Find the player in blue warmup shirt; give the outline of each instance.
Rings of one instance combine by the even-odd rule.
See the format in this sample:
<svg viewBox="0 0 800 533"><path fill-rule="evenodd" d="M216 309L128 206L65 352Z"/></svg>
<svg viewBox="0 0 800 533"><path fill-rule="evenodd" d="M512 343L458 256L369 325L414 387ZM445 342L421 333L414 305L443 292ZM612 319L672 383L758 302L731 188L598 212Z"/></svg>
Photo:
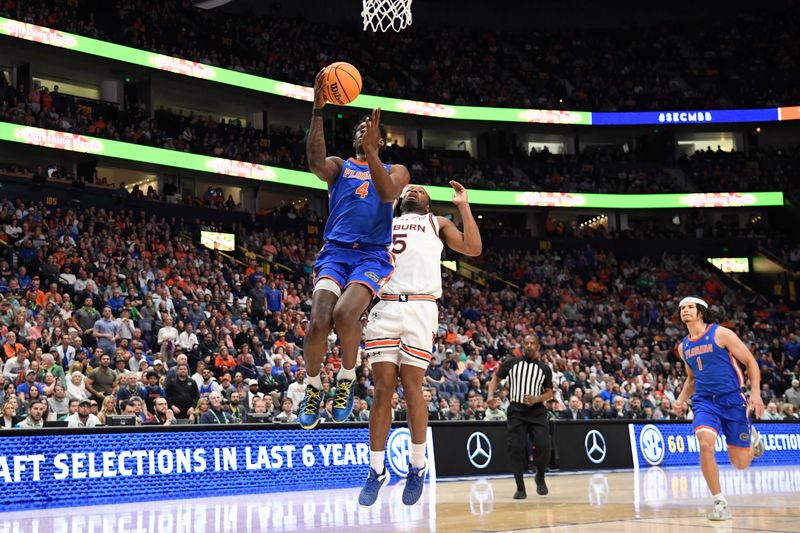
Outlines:
<svg viewBox="0 0 800 533"><path fill-rule="evenodd" d="M322 386L320 373L330 331L335 327L341 342L342 367L337 376L332 418L338 422L346 421L352 410L356 359L362 335L361 316L394 271L394 260L390 251L394 203L410 180L409 172L403 165L382 164L378 154L386 145L386 130L380 123L380 109L376 109L356 126L353 133L353 146L357 156L346 161L339 157L326 157L322 112L325 102L324 92L326 83L321 71L315 79L314 107L307 142L307 154L310 170L328 185L329 197L329 217L323 234L324 244L315 265L311 317L303 348L307 366L308 382L305 397L299 406L298 418L302 428L311 429L318 425Z"/></svg>
<svg viewBox="0 0 800 533"><path fill-rule="evenodd" d="M685 364L687 376L683 389L675 403L684 403L691 397L694 413L693 428L699 443L701 468L714 500L714 510L707 516L711 520L730 520L731 516L727 501L722 494L715 454L715 442L720 432L725 435L731 464L738 469L746 469L754 458L763 455L764 447L760 436L749 420L752 411L759 419L765 410L760 394L760 372L756 360L738 336L732 331L713 322L708 304L700 298L691 296L683 299L679 305L680 320L687 326L688 334L677 348ZM740 364L745 366L749 380L750 390L749 402L743 393L745 384Z"/></svg>

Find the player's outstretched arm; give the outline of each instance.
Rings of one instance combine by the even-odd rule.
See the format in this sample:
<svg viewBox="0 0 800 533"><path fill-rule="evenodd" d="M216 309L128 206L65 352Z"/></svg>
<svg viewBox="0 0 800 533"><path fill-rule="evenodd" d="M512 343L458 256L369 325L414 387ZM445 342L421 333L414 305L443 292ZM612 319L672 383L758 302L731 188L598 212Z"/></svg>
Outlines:
<svg viewBox="0 0 800 533"><path fill-rule="evenodd" d="M342 169L344 162L340 157L326 157L326 150L324 134L324 124L322 110L326 103L324 95L324 90L327 83L324 79L324 68L316 75L314 90L314 104L312 115L311 124L306 143L307 157L310 171L316 175L330 186L335 181Z"/></svg>
<svg viewBox="0 0 800 533"><path fill-rule="evenodd" d="M395 201L401 194L403 190L410 182L410 174L404 165L391 165L387 173L379 156L382 141L380 131L380 109L375 109L366 120L366 127L362 139L362 145L369 167L372 180L381 202L386 203Z"/></svg>
<svg viewBox="0 0 800 533"><path fill-rule="evenodd" d="M445 243L453 250L466 256L479 256L482 251L482 242L479 229L469 206L467 192L463 185L455 181L449 181L454 190L452 201L457 206L464 225L463 234L450 219L439 217L440 233Z"/></svg>
<svg viewBox="0 0 800 533"><path fill-rule="evenodd" d="M742 341L734 332L727 328L721 326L716 329L715 342L721 347L728 350L730 354L745 366L750 383L750 406L755 412L756 418L760 419L765 409L761 395L761 382L760 370L757 362L752 354Z"/></svg>

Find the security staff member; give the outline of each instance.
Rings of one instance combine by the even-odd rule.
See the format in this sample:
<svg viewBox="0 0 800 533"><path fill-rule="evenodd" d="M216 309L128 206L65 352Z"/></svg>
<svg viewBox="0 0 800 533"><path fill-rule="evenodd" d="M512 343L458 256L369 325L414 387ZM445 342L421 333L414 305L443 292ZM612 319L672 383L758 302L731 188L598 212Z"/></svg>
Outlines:
<svg viewBox="0 0 800 533"><path fill-rule="evenodd" d="M508 408L507 431L508 453L517 486L513 499L523 499L527 497L523 475L527 465L527 439L529 434L535 446L535 461L537 466L536 481L538 494L543 495L549 493L545 480L545 471L550 459L551 445L547 413L545 403L553 397L552 370L540 360L540 342L536 334L528 334L524 340L524 354L522 358L512 356L506 357L499 368L494 374L488 388L488 397L492 399L501 380L508 378L510 404Z"/></svg>

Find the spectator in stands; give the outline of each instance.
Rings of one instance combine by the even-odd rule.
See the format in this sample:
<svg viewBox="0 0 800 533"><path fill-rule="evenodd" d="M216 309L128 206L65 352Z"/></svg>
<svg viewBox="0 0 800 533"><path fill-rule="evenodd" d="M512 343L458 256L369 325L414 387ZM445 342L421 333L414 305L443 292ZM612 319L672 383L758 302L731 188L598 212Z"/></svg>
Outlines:
<svg viewBox="0 0 800 533"><path fill-rule="evenodd" d="M154 416L149 424L162 425L166 426L174 424L176 419L173 411L169 408L167 400L161 396L153 400L154 407L153 412Z"/></svg>
<svg viewBox="0 0 800 533"><path fill-rule="evenodd" d="M770 401L767 405L765 411L761 417L761 420L770 421L777 421L782 420L781 414L778 410L777 404L773 401Z"/></svg>
<svg viewBox="0 0 800 533"><path fill-rule="evenodd" d="M188 375L188 367L185 363L177 366L177 378L167 382L165 388L165 396L170 404L176 418L183 419L191 418L194 410L194 406L199 398L199 392L196 384Z"/></svg>
<svg viewBox="0 0 800 533"><path fill-rule="evenodd" d="M247 413L244 422L250 423L255 422L262 422L261 418L256 419L251 417L251 415L258 414L265 414L268 416L267 421L272 422L273 420L274 414L267 410L267 403L265 399L260 397L257 397L253 399L252 407L251 411Z"/></svg>
<svg viewBox="0 0 800 533"><path fill-rule="evenodd" d="M0 429L13 429L15 426L15 419L17 406L15 401L12 399L7 399L3 405L3 409L2 420L0 420Z"/></svg>
<svg viewBox="0 0 800 533"><path fill-rule="evenodd" d="M464 420L464 416L462 412L461 406L461 402L456 397L451 397L448 402L449 409L443 413L441 417L444 420L454 421Z"/></svg>
<svg viewBox="0 0 800 533"><path fill-rule="evenodd" d="M78 409L76 413L67 417L68 427L74 428L79 427L94 427L100 425L101 423L100 419L90 412L91 403L87 398L78 403Z"/></svg>
<svg viewBox="0 0 800 533"><path fill-rule="evenodd" d="M30 401L28 409L28 416L16 425L16 428L23 429L39 429L43 428L44 417L47 409L47 405L45 400L41 398Z"/></svg>
<svg viewBox="0 0 800 533"><path fill-rule="evenodd" d="M106 416L110 415L117 415L122 413L121 408L118 411L116 399L112 396L108 396L102 400L101 406L97 412L97 416L102 424L107 424ZM97 402L93 400L90 400L90 410L97 408Z"/></svg>
<svg viewBox="0 0 800 533"><path fill-rule="evenodd" d="M793 405L795 410L800 409L800 380L794 378L791 382L791 388L787 389L784 393L785 401Z"/></svg>
<svg viewBox="0 0 800 533"><path fill-rule="evenodd" d="M584 418L589 420L593 420L604 419L607 417L607 410L605 409L603 400L601 396L595 395L592 399L591 406L587 408L584 412Z"/></svg>
<svg viewBox="0 0 800 533"><path fill-rule="evenodd" d="M47 399L48 405L48 410L51 415L55 416L57 420L62 420L68 415L69 411L70 401L66 396L65 388L60 383L55 385L53 395Z"/></svg>
<svg viewBox="0 0 800 533"><path fill-rule="evenodd" d="M294 407L293 400L289 397L285 397L282 401L282 408L281 412L277 414L274 418L275 422L297 422L297 416L293 413Z"/></svg>
<svg viewBox="0 0 800 533"><path fill-rule="evenodd" d="M559 413L559 418L563 420L583 420L585 416L581 400L577 396L573 395L569 397L569 403L566 409Z"/></svg>
<svg viewBox="0 0 800 533"><path fill-rule="evenodd" d="M200 417L199 422L201 424L230 424L235 422L235 421L228 412L223 409L222 404L222 395L218 392L212 392L209 396L209 410Z"/></svg>
<svg viewBox="0 0 800 533"><path fill-rule="evenodd" d="M129 400L134 397L143 398L147 398L147 393L143 387L139 385L140 379L136 373L129 373L125 378L126 383L124 387L120 387L116 394L116 398L118 405L123 401Z"/></svg>
<svg viewBox="0 0 800 533"><path fill-rule="evenodd" d="M118 377L117 372L110 368L111 358L109 354L102 352L102 349L99 345L94 352L98 354L100 366L91 372L85 379L85 388L96 401L103 402L104 398L113 394L114 386Z"/></svg>
<svg viewBox="0 0 800 533"><path fill-rule="evenodd" d="M229 412L233 423L241 423L246 418L247 408L244 401L242 401L242 395L237 391L233 391L230 396L229 400L230 404L230 408Z"/></svg>

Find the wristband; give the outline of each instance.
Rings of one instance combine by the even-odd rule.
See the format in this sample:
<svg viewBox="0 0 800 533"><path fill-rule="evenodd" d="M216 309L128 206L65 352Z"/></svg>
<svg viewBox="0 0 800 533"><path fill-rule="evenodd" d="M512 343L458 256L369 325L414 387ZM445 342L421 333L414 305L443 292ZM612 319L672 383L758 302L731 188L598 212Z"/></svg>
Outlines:
<svg viewBox="0 0 800 533"><path fill-rule="evenodd" d="M324 116L323 111L323 109L319 108L314 108L312 111L312 117L322 117Z"/></svg>

